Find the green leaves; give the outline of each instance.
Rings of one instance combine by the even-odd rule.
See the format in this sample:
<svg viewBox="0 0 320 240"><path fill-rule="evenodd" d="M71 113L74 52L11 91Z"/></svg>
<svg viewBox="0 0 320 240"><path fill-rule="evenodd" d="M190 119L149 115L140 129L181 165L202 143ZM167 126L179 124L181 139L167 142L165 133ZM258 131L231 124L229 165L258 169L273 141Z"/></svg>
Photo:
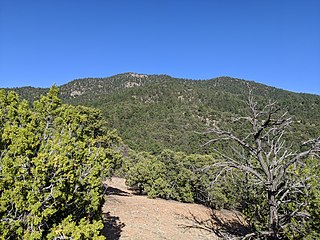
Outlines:
<svg viewBox="0 0 320 240"><path fill-rule="evenodd" d="M65 239L83 240L87 239L98 240L104 240L105 238L106 237L100 236L99 235L100 231L103 227L103 225L102 221L93 221L93 223L92 223L84 218L83 217L77 225L75 221L73 221L73 218L70 214L69 216L62 220L60 224L56 225L51 229L50 228L50 232L48 235L48 239L52 239L56 238Z"/></svg>
<svg viewBox="0 0 320 240"><path fill-rule="evenodd" d="M101 222L101 209L104 191L101 179L114 171L111 167L119 166L121 156L117 148L121 140L115 131L109 131L99 111L81 106L76 107L62 104L58 96L58 88L54 86L50 89L49 93L31 106L25 101L21 102L16 94L12 92L7 95L0 91L0 151L0 235L5 239L42 239L49 236L53 238L61 235L71 237L75 239L99 239L99 233L103 226Z"/></svg>
<svg viewBox="0 0 320 240"><path fill-rule="evenodd" d="M301 207L300 211L308 214L307 220L304 220L298 217L294 217L291 219L292 227L290 228L286 228L285 231L289 239L319 239L320 237L320 178L319 159L315 158L309 158L304 165L300 166L295 169L296 175L301 181L305 181L306 185L305 183L303 190L290 197L297 200L290 203L289 207L291 211L297 208L297 202L304 202L305 204Z"/></svg>
<svg viewBox="0 0 320 240"><path fill-rule="evenodd" d="M124 164L126 177L126 183L140 192L146 194L152 198L158 197L166 199L171 199L186 202L192 202L201 200L198 198L200 187L205 188L206 184L209 184L209 179L204 178L200 178L200 174L196 173L195 170L213 161L212 156L190 155L188 156L182 153L176 153L170 150L164 150L160 155L154 156L147 153L138 153L131 151L128 157L124 160Z"/></svg>

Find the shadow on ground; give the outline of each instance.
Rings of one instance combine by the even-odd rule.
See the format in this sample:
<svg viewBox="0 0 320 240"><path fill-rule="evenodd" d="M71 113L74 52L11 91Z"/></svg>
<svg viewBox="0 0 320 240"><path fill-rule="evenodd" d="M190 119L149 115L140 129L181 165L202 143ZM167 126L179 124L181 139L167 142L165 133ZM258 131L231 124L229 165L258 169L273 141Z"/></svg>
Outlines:
<svg viewBox="0 0 320 240"><path fill-rule="evenodd" d="M103 235L109 240L119 240L121 236L122 228L126 225L120 221L119 217L110 215L110 212L108 212L104 214L104 227L102 231Z"/></svg>
<svg viewBox="0 0 320 240"><path fill-rule="evenodd" d="M199 218L190 212L189 213L190 216L184 216L182 217L191 222L191 224L181 225L179 226L186 230L195 228L196 229L201 229L208 232L213 233L220 238L224 239L228 239L234 237L248 236L252 234L250 227L245 223L243 219L240 215L235 213L233 218L228 219L224 219L220 216L214 211L211 211L210 218L204 219Z"/></svg>
<svg viewBox="0 0 320 240"><path fill-rule="evenodd" d="M106 190L106 194L109 195L127 196L132 196L132 194L127 192L120 189L109 186L107 186Z"/></svg>

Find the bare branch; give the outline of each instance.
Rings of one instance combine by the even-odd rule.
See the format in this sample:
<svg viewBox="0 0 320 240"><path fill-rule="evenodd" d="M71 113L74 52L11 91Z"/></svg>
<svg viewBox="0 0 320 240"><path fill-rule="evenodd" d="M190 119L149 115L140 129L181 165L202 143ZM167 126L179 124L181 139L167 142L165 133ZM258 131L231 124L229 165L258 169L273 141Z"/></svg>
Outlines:
<svg viewBox="0 0 320 240"><path fill-rule="evenodd" d="M279 209L286 205L292 196L304 195L306 191L306 186L293 178L288 167L295 165L309 156L320 156L320 137L304 142L305 150L301 152L293 151L293 143L287 143L285 136L289 127L293 123L292 118L288 116L288 112L282 111L276 102L270 101L260 109L258 103L254 100L252 88L249 87L249 95L246 103L250 112L249 116L236 117L232 119L234 124L243 120L250 125L250 132L242 135L246 135L244 137L229 130L224 130L216 125L212 128L208 130L205 134L213 134L216 136L203 145L213 144L222 141L227 143L225 146L232 151L229 155L228 151L222 152L214 148L213 150L221 157L220 161L211 166L220 169L215 175L214 182L228 169L236 169L252 175L256 181L263 185L269 208L268 223L268 231L263 232L267 235L272 235L276 240L280 230L293 216L308 217L308 213L301 211L305 207L304 203L299 203L296 209L288 213L283 214ZM250 233L247 237L258 236L254 233Z"/></svg>

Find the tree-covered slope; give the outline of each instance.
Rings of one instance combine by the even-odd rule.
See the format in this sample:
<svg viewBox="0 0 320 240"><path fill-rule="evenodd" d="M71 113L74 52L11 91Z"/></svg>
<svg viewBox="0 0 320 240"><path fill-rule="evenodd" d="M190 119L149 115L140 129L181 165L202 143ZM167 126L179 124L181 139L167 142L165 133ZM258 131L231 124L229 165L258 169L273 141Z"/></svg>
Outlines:
<svg viewBox="0 0 320 240"><path fill-rule="evenodd" d="M320 96L316 95L295 93L248 81L227 77L221 77L208 80L190 80L174 78L167 75L147 75L132 73L125 73L106 78L89 78L72 81L60 87L61 98L67 103L91 106L101 109L104 115L109 121L112 127L117 128L125 143L130 147L137 150L144 150L157 153L166 148L178 151L183 151L191 153L196 152L200 153L208 151L203 147L199 146L206 141L204 136L197 133L204 131L218 120L228 125L229 116L241 116L246 110L245 102L248 94L248 85L253 90L253 94L262 102L270 100L279 102L281 107L288 110L289 114L294 116L295 123L293 127L292 140L301 141L312 136L320 135L320 127L318 123L320 116ZM24 98L35 98L46 90L37 88L20 88L15 90Z"/></svg>

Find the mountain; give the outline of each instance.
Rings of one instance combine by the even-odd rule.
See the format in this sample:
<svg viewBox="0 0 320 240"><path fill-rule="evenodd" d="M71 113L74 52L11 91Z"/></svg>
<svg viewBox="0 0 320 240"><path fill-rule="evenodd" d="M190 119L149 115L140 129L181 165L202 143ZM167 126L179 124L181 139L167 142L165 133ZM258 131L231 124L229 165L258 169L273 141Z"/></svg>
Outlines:
<svg viewBox="0 0 320 240"><path fill-rule="evenodd" d="M198 133L206 130L216 122L220 122L227 127L231 127L230 117L243 116L247 111L245 101L248 95L248 85L253 90L253 94L260 103L265 103L269 100L278 102L282 108L295 118L291 133L288 137L288 141L299 142L320 135L319 121L320 117L320 96L316 95L290 92L250 81L227 77L220 77L207 80L194 80L175 78L165 75L149 75L133 73L125 73L105 78L88 78L75 80L61 86L60 95L65 103L78 104L99 108L112 126L118 130L124 141L130 148L157 153L166 148L178 151L203 153L210 151L209 147L200 147L209 137ZM25 87L10 89L19 93L21 97L30 100L36 99L49 89ZM237 131L242 132L241 127Z"/></svg>

